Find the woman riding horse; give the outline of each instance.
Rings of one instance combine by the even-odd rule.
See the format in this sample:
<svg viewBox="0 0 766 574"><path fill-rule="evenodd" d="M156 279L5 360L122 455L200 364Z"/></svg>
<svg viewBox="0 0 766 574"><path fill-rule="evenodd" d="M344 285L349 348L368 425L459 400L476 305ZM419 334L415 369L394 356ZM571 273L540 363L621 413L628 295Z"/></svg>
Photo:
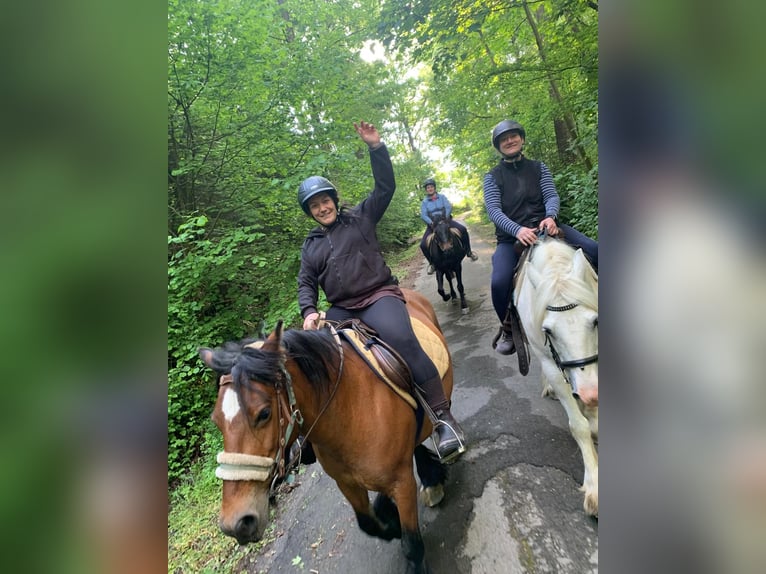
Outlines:
<svg viewBox="0 0 766 574"><path fill-rule="evenodd" d="M428 239L433 232L437 221L444 218L451 228L458 230L467 255L472 261L476 261L478 257L471 249L469 232L466 227L452 219L452 205L447 197L436 192L436 181L432 178L428 178L423 183L427 196L421 203L421 218L427 224L419 247L429 264L427 274L432 275L435 270L434 262L430 255L428 247Z"/></svg>
<svg viewBox="0 0 766 574"><path fill-rule="evenodd" d="M297 198L305 213L320 224L309 233L303 244L298 282L298 294L304 330L317 329L319 316L317 311L318 291L320 285L331 305L326 315L328 320L338 322L356 317L377 331L379 336L400 354L410 368L415 384L422 390L428 405L437 419L433 421L438 435L437 451L442 461L458 456L463 440L462 430L450 411L450 401L446 398L437 368L421 347L410 323L403 294L382 255L376 234L376 225L386 211L395 190L394 172L387 149L375 127L369 123L361 121L353 125L361 139L368 145L375 187L368 197L351 209L339 209L338 192L331 182L320 176L311 176L301 183Z"/></svg>

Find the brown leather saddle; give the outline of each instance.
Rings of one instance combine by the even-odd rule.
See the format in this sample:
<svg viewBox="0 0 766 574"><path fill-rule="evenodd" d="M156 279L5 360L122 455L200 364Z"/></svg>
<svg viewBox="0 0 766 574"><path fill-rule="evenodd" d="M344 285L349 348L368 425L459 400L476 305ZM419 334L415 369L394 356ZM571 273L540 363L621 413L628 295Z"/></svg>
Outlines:
<svg viewBox="0 0 766 574"><path fill-rule="evenodd" d="M358 319L354 318L339 323L336 329L339 334L351 344L372 370L415 410L417 405L414 399L413 381L411 371L399 353L378 337L378 332Z"/></svg>

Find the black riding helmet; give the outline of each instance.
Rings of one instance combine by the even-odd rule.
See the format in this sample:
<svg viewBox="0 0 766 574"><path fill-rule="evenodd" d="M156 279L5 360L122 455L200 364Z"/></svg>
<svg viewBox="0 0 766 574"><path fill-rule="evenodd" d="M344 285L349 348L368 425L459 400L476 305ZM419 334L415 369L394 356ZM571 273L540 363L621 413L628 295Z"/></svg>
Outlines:
<svg viewBox="0 0 766 574"><path fill-rule="evenodd" d="M298 192L298 200L303 210L308 215L312 215L308 206L308 200L315 195L322 192L326 192L333 200L337 209L338 203L338 194L336 189L332 183L324 177L318 176L312 176L307 178L300 184Z"/></svg>
<svg viewBox="0 0 766 574"><path fill-rule="evenodd" d="M494 147L499 151L499 145L498 141L501 135L511 131L517 131L523 139L526 139L525 130L523 126L517 122L512 120L503 120L495 126L492 132L492 142Z"/></svg>
<svg viewBox="0 0 766 574"><path fill-rule="evenodd" d="M424 189L429 185L433 185L436 189L436 183L434 179L432 178L427 178L423 183L423 189Z"/></svg>

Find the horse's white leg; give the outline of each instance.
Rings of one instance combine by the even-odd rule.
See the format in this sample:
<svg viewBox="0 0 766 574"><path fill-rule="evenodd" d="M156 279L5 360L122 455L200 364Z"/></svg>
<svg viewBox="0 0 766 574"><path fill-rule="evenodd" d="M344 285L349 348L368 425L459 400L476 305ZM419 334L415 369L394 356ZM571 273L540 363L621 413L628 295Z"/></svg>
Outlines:
<svg viewBox="0 0 766 574"><path fill-rule="evenodd" d="M542 387L542 391L541 398L549 397L554 400L557 398L555 392L553 388L550 384L544 372L543 373L541 379Z"/></svg>
<svg viewBox="0 0 766 574"><path fill-rule="evenodd" d="M593 440L597 443L598 441L598 406L589 407L580 402L579 404L582 414L588 419Z"/></svg>
<svg viewBox="0 0 766 574"><path fill-rule="evenodd" d="M562 374L551 359L547 358L542 361L543 371L568 416L569 426L571 432L580 449L583 458L584 470L584 479L582 489L584 493L584 510L590 515L598 516L598 455L591 434L591 423L581 411L579 406Z"/></svg>

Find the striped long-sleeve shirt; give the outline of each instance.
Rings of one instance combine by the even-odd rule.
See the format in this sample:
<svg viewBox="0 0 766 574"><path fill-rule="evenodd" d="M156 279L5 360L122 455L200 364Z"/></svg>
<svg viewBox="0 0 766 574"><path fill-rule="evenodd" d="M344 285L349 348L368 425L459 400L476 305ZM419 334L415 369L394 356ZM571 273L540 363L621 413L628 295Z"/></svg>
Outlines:
<svg viewBox="0 0 766 574"><path fill-rule="evenodd" d="M523 225L511 219L502 210L502 192L495 178L490 172L484 175L483 183L484 201L489 219L494 223L497 229L515 237ZM545 164L540 162L540 170L539 187L545 208L545 217L557 217L560 207L560 202L551 173Z"/></svg>

